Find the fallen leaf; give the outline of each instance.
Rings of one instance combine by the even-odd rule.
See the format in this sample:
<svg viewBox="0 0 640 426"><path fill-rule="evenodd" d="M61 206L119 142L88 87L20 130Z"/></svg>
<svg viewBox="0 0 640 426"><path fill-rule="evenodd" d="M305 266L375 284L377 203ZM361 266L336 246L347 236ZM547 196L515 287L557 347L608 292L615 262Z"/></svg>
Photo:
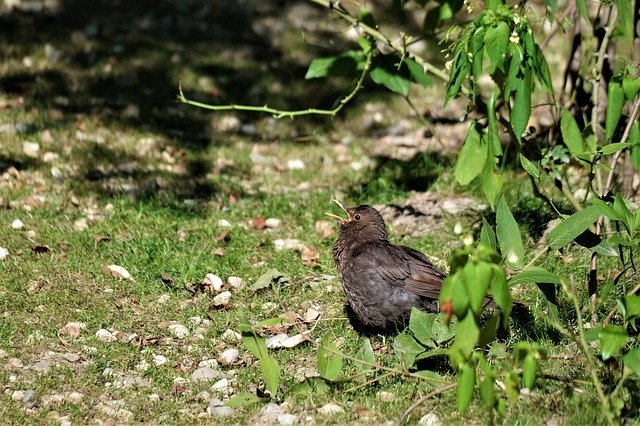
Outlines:
<svg viewBox="0 0 640 426"><path fill-rule="evenodd" d="M171 390L171 394L175 396L179 396L186 392L186 388L184 385L180 384L176 384L172 386Z"/></svg>
<svg viewBox="0 0 640 426"><path fill-rule="evenodd" d="M319 311L311 307L305 311L304 317L304 321L308 323L315 321L320 315Z"/></svg>
<svg viewBox="0 0 640 426"><path fill-rule="evenodd" d="M112 275L115 278L125 279L129 279L133 280L130 274L126 269L121 266L111 264L113 265L102 265L102 272Z"/></svg>
<svg viewBox="0 0 640 426"><path fill-rule="evenodd" d="M269 287L273 282L286 281L285 276L281 272L276 269L269 269L257 279L255 283L248 289L253 292Z"/></svg>
<svg viewBox="0 0 640 426"><path fill-rule="evenodd" d="M171 275L164 272L162 274L161 272L161 277L162 281L166 284L170 284L172 287L176 285L176 281Z"/></svg>
<svg viewBox="0 0 640 426"><path fill-rule="evenodd" d="M94 247L97 248L100 243L104 242L108 242L110 241L110 237L106 236L98 236L94 237Z"/></svg>
<svg viewBox="0 0 640 426"><path fill-rule="evenodd" d="M44 246L40 245L32 248L32 253L37 254L50 253L51 251L49 247L48 246Z"/></svg>
<svg viewBox="0 0 640 426"><path fill-rule="evenodd" d="M249 220L249 227L257 230L261 230L266 228L266 219L262 216L257 216Z"/></svg>
<svg viewBox="0 0 640 426"><path fill-rule="evenodd" d="M217 242L225 241L229 241L231 239L230 235L230 231L226 230L228 231L224 231L220 232L214 236L214 240Z"/></svg>
<svg viewBox="0 0 640 426"><path fill-rule="evenodd" d="M301 253L301 259L304 265L309 266L313 266L317 264L320 260L320 256L318 250L314 246L310 245L302 248Z"/></svg>
<svg viewBox="0 0 640 426"><path fill-rule="evenodd" d="M231 194L230 193L228 200L228 201L230 205L235 205L237 202L237 200L235 196Z"/></svg>
<svg viewBox="0 0 640 426"><path fill-rule="evenodd" d="M213 254L220 257L224 256L226 252L224 248L220 247L219 247L214 250Z"/></svg>

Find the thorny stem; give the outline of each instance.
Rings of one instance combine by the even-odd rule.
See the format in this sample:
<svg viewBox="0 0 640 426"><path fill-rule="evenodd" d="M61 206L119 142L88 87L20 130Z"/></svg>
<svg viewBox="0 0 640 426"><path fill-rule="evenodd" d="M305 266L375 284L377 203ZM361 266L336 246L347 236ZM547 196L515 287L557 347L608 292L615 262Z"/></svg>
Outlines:
<svg viewBox="0 0 640 426"><path fill-rule="evenodd" d="M457 382L452 384L449 384L437 389L426 395L420 398L416 401L409 407L405 411L398 420L396 424L397 426L401 426L409 415L420 405L427 400L454 388L457 386Z"/></svg>
<svg viewBox="0 0 640 426"><path fill-rule="evenodd" d="M267 105L261 106L231 104L225 105L212 105L188 99L184 95L181 85L179 88L178 100L189 105L216 111L229 110L240 110L249 111L270 113L277 119L285 117L291 118L298 116L314 114L321 115L329 115L334 116L343 109L346 104L362 89L365 79L369 72L373 57L373 50L367 53L365 64L362 72L353 90L343 98L339 102L337 107L330 110L316 109L312 108L304 110L295 110L291 111L272 108Z"/></svg>

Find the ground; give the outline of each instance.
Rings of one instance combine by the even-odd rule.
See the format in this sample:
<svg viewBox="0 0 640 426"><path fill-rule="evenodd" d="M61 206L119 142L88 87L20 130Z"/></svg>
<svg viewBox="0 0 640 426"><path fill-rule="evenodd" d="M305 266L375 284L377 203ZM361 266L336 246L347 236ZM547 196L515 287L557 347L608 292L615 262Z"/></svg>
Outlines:
<svg viewBox="0 0 640 426"><path fill-rule="evenodd" d="M396 421L411 404L434 387L398 373L363 383L350 365L333 387L299 394L288 390L307 377L316 376L316 342L327 334L345 354L355 354L365 341L346 321L343 293L330 254L336 230L323 213L337 210L330 200L378 205L388 221L392 240L423 250L444 270L451 251L468 235L474 235L487 208L480 199L454 183L452 166L465 129L455 122L463 108L455 103L440 109L443 87L439 82L430 89L412 88L416 109L427 112L427 126L403 100L371 86L336 118L318 117L278 120L255 113L211 113L176 102L180 83L188 96L214 103L264 104L284 108L327 108L349 90L349 81L303 81L310 59L353 45L347 26L303 2L176 2L103 1L18 2L0 7L3 60L0 67L0 259L0 417L5 423L54 424L134 422L184 424L220 422L383 423ZM542 326L531 334L546 339L552 354L541 375L543 385L509 407L504 422L521 424L589 423L601 418L575 347L560 341ZM256 404L227 411L219 406L231 395L265 389L257 362L238 338L240 315L256 322L287 313L297 319L297 327L285 330L290 335L307 331L308 340L294 347L271 350L283 369L277 405ZM409 415L412 423L432 412L429 424L489 423L479 403L465 417L456 412L454 391L430 399ZM515 183L511 197L516 216L531 225L526 244L532 248L551 216ZM381 365L394 366L391 340L373 336L375 357ZM274 268L284 277L265 288L252 289L258 279ZM587 254L547 261L573 268L587 263ZM447 381L455 378L445 366L440 373ZM516 331L502 342L507 347L520 332ZM508 363L507 357L496 356L495 363Z"/></svg>

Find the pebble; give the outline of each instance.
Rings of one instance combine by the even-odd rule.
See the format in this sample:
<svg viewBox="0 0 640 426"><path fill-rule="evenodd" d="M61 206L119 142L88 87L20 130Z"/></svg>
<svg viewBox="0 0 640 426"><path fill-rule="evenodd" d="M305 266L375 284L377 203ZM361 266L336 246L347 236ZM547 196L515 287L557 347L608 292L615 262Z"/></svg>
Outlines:
<svg viewBox="0 0 640 426"><path fill-rule="evenodd" d="M23 153L28 156L33 158L37 158L39 154L40 149L40 145L38 143L34 142L23 142Z"/></svg>
<svg viewBox="0 0 640 426"><path fill-rule="evenodd" d="M226 375L222 372L209 367L200 367L193 372L191 376L191 380L195 382L196 381L202 381L207 380L218 379L222 378Z"/></svg>
<svg viewBox="0 0 640 426"><path fill-rule="evenodd" d="M223 378L215 383L211 386L211 390L219 394L223 394L230 395L234 392L230 385L229 379L225 378Z"/></svg>
<svg viewBox="0 0 640 426"><path fill-rule="evenodd" d="M31 389L30 389L26 391L25 391L22 397L22 403L27 406L32 405L35 403L35 391Z"/></svg>
<svg viewBox="0 0 640 426"><path fill-rule="evenodd" d="M96 338L104 342L113 342L117 340L116 336L112 333L109 331L105 329L99 329L95 334Z"/></svg>
<svg viewBox="0 0 640 426"><path fill-rule="evenodd" d="M395 400L395 396L393 393L385 391L381 391L377 393L378 398L383 401L388 402L394 401Z"/></svg>
<svg viewBox="0 0 640 426"><path fill-rule="evenodd" d="M23 221L19 219L14 219L16 220L12 221L11 226L12 229L17 230L21 229L24 227L24 223Z"/></svg>
<svg viewBox="0 0 640 426"><path fill-rule="evenodd" d="M3 359L8 357L9 356L8 352L4 351L6 350L0 349L0 359Z"/></svg>
<svg viewBox="0 0 640 426"><path fill-rule="evenodd" d="M435 413L431 412L432 413L428 413L421 417L418 423L419 425L428 426L439 426L443 425L439 418Z"/></svg>
<svg viewBox="0 0 640 426"><path fill-rule="evenodd" d="M299 419L299 416L293 414L285 413L277 416L278 423L282 426L287 426L297 424Z"/></svg>
<svg viewBox="0 0 640 426"><path fill-rule="evenodd" d="M14 390L11 396L12 400L17 402L18 401L22 400L25 394L25 391L19 390Z"/></svg>
<svg viewBox="0 0 640 426"><path fill-rule="evenodd" d="M278 348L282 346L282 343L290 337L286 334L284 333L280 333L275 335L274 335L266 339L266 344L267 348Z"/></svg>
<svg viewBox="0 0 640 426"><path fill-rule="evenodd" d="M221 228L231 228L232 226L230 222L228 220L224 219L220 219L217 223L217 226Z"/></svg>
<svg viewBox="0 0 640 426"><path fill-rule="evenodd" d="M229 302L231 298L231 293L230 291L226 291L216 295L213 299L213 305L216 306L223 306L229 304Z"/></svg>
<svg viewBox="0 0 640 426"><path fill-rule="evenodd" d="M212 398L210 401L209 406L207 410L210 415L215 418L224 418L232 416L234 413L234 409L223 405L222 401L216 398Z"/></svg>
<svg viewBox="0 0 640 426"><path fill-rule="evenodd" d="M221 365L226 366L237 363L239 358L239 350L235 348L228 348L222 352L219 356L218 360Z"/></svg>
<svg viewBox="0 0 640 426"><path fill-rule="evenodd" d="M165 364L169 361L168 360L165 356L161 355L153 355L153 361L156 366L160 366Z"/></svg>
<svg viewBox="0 0 640 426"><path fill-rule="evenodd" d="M277 228L281 225L281 220L277 218L267 218L265 221L265 226L272 229Z"/></svg>
<svg viewBox="0 0 640 426"><path fill-rule="evenodd" d="M150 394L148 398L151 402L156 402L160 401L160 395L156 393L152 393L154 394Z"/></svg>
<svg viewBox="0 0 640 426"><path fill-rule="evenodd" d="M305 164L302 160L298 159L287 160L287 168L290 170L302 170L305 168Z"/></svg>
<svg viewBox="0 0 640 426"><path fill-rule="evenodd" d="M305 248L305 245L300 241L296 239L277 239L273 241L274 247L277 251L289 249L297 250L301 250Z"/></svg>
<svg viewBox="0 0 640 426"><path fill-rule="evenodd" d="M6 248L2 247L0 247L0 260L3 260L7 258L9 254L9 252Z"/></svg>
<svg viewBox="0 0 640 426"><path fill-rule="evenodd" d="M215 359L205 359L207 360L200 361L198 365L199 368L205 367L214 368L214 369L218 367L219 365L218 361Z"/></svg>
<svg viewBox="0 0 640 426"><path fill-rule="evenodd" d="M61 404L65 399L64 395L62 394L57 393L54 393L43 396L41 399L41 403L43 406L47 406Z"/></svg>
<svg viewBox="0 0 640 426"><path fill-rule="evenodd" d="M190 335L189 331L186 326L183 325L179 323L175 322L172 321L169 325L168 327L171 332L178 338L184 338Z"/></svg>
<svg viewBox="0 0 640 426"><path fill-rule="evenodd" d="M219 292L221 291L223 284L223 283L222 279L218 276L214 274L208 273L204 278L202 282L205 284L211 285L214 291Z"/></svg>
<svg viewBox="0 0 640 426"><path fill-rule="evenodd" d="M172 297L168 294L163 294L158 297L157 302L159 304L165 304L169 302L171 298Z"/></svg>
<svg viewBox="0 0 640 426"><path fill-rule="evenodd" d="M8 359L6 364L6 368L10 370L16 370L23 369L24 365L22 361L18 358L12 358Z"/></svg>
<svg viewBox="0 0 640 426"><path fill-rule="evenodd" d="M241 290L242 289L244 285L244 281L242 278L234 276L230 276L227 280L228 285L232 287L237 290Z"/></svg>
<svg viewBox="0 0 640 426"><path fill-rule="evenodd" d="M222 339L226 341L231 343L240 342L241 340L241 335L233 330L229 329L228 329L221 335ZM2 358L1 355L0 358Z"/></svg>
<svg viewBox="0 0 640 426"><path fill-rule="evenodd" d="M339 405L335 403L328 403L318 409L318 413L326 416L333 415L341 413L344 413L344 409Z"/></svg>

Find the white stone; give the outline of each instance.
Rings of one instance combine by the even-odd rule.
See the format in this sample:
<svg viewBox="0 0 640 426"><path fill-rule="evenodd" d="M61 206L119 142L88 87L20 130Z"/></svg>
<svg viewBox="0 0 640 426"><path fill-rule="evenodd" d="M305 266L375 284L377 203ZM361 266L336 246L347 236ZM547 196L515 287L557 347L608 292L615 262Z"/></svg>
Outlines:
<svg viewBox="0 0 640 426"><path fill-rule="evenodd" d="M222 289L223 283L222 279L218 276L210 273L205 276L203 280L203 284L211 285L214 291L218 292Z"/></svg>
<svg viewBox="0 0 640 426"><path fill-rule="evenodd" d="M156 366L160 366L165 364L169 361L168 360L165 356L161 355L153 355L153 361Z"/></svg>
<svg viewBox="0 0 640 426"><path fill-rule="evenodd" d="M220 219L217 223L217 226L221 228L231 228L232 226L230 222L228 220L224 219Z"/></svg>
<svg viewBox="0 0 640 426"><path fill-rule="evenodd" d="M100 340L104 342L112 342L117 340L117 339L115 335L109 331L105 329L99 329L95 334L96 337Z"/></svg>
<svg viewBox="0 0 640 426"><path fill-rule="evenodd" d="M305 245L300 241L296 239L277 239L273 241L273 243L276 250L284 250L288 249L297 250L301 250L305 248Z"/></svg>
<svg viewBox="0 0 640 426"><path fill-rule="evenodd" d="M184 338L190 335L189 331L186 326L176 322L171 322L168 327L171 332L178 338Z"/></svg>
<svg viewBox="0 0 640 426"><path fill-rule="evenodd" d="M327 416L342 413L344 413L344 408L339 405L335 403L328 403L321 407L317 410L319 414Z"/></svg>
<svg viewBox="0 0 640 426"><path fill-rule="evenodd" d="M287 168L290 170L302 170L305 168L305 164L302 160L298 159L292 159L287 161Z"/></svg>
<svg viewBox="0 0 640 426"><path fill-rule="evenodd" d="M160 401L160 395L156 393L155 393L148 395L148 399L152 402L156 402Z"/></svg>
<svg viewBox="0 0 640 426"><path fill-rule="evenodd" d="M198 366L199 368L206 367L213 368L217 368L219 365L218 361L215 359L207 359L200 362L199 362Z"/></svg>
<svg viewBox="0 0 640 426"><path fill-rule="evenodd" d="M34 142L23 142L23 153L28 156L34 158L38 157L40 149L40 145L38 143Z"/></svg>
<svg viewBox="0 0 640 426"><path fill-rule="evenodd" d="M267 218L265 221L265 226L268 228L278 228L281 224L281 220L277 218Z"/></svg>
<svg viewBox="0 0 640 426"><path fill-rule="evenodd" d="M227 305L229 302L231 298L231 293L230 291L226 291L216 295L213 299L213 305L216 306L220 306Z"/></svg>
<svg viewBox="0 0 640 426"><path fill-rule="evenodd" d="M234 364L239 361L239 350L235 348L228 348L221 353L219 357L219 362L220 364L225 366L229 365Z"/></svg>
<svg viewBox="0 0 640 426"><path fill-rule="evenodd" d="M16 220L12 221L11 226L12 229L17 230L21 229L24 227L24 223L23 221L19 219L14 219Z"/></svg>
<svg viewBox="0 0 640 426"><path fill-rule="evenodd" d="M293 414L285 413L284 413L279 415L278 414L277 418L279 425L284 426L288 426L297 424L299 419L299 416Z"/></svg>
<svg viewBox="0 0 640 426"><path fill-rule="evenodd" d="M282 342L283 342L289 338L289 336L285 333L281 333L274 335L266 339L266 344L267 348L277 348L282 347Z"/></svg>
<svg viewBox="0 0 640 426"><path fill-rule="evenodd" d="M3 260L7 258L9 254L9 252L6 248L2 247L0 247L0 260Z"/></svg>
<svg viewBox="0 0 640 426"><path fill-rule="evenodd" d="M226 341L231 343L240 342L241 340L241 335L233 330L229 329L228 329L221 335L222 339Z"/></svg>
<svg viewBox="0 0 640 426"><path fill-rule="evenodd" d="M420 419L418 423L419 425L428 426L439 426L443 425L439 418L435 413L431 412L426 414Z"/></svg>
<svg viewBox="0 0 640 426"><path fill-rule="evenodd" d="M202 381L206 380L219 379L224 377L224 373L218 370L208 367L200 367L193 372L191 376L191 381Z"/></svg>
<svg viewBox="0 0 640 426"><path fill-rule="evenodd" d="M235 276L229 276L227 280L228 285L232 287L237 290L241 290L242 289L244 285L244 281L242 278Z"/></svg>

